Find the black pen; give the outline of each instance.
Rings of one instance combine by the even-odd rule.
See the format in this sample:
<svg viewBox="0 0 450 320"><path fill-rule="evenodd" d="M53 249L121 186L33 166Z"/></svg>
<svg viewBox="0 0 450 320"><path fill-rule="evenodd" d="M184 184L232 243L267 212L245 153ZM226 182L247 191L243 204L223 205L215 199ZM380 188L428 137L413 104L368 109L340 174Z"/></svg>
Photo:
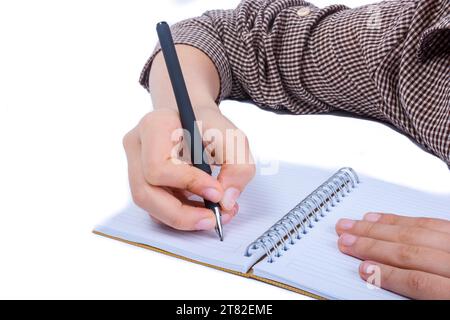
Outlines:
<svg viewBox="0 0 450 320"><path fill-rule="evenodd" d="M188 93L175 47L169 26L166 22L159 22L156 27L159 40L176 100L180 116L182 127L189 132L191 138L190 141L191 161L195 167L211 175L212 173L210 165L205 162L203 157L204 153L204 148L199 130L197 125L195 116ZM216 231L223 242L223 231L221 219L220 204L204 200L205 207L212 210L216 219Z"/></svg>

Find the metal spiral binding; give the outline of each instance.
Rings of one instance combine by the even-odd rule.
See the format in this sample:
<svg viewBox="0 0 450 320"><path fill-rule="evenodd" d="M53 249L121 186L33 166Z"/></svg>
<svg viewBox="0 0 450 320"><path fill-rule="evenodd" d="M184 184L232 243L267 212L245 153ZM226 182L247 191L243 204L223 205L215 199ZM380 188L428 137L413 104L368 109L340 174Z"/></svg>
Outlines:
<svg viewBox="0 0 450 320"><path fill-rule="evenodd" d="M301 239L302 235L308 233L308 229L313 227L313 224L318 221L344 198L354 188L360 183L359 179L355 171L352 168L346 167L338 171L286 214L271 227L247 247L245 256L251 256L254 251L263 248L268 258L268 262L271 263L278 257L282 256L282 251L287 251L290 245L295 244L296 240Z"/></svg>

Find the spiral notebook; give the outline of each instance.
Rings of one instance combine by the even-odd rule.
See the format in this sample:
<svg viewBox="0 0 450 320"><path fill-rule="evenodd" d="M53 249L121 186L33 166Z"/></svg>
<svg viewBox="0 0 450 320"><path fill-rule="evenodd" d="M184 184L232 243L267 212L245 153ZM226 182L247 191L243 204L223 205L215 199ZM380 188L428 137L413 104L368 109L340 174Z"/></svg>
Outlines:
<svg viewBox="0 0 450 320"><path fill-rule="evenodd" d="M334 173L324 170L299 166L287 163L281 163L276 174L263 174L260 169L239 200L240 212L232 222L226 225L224 242L219 242L214 231L190 232L181 232L153 222L144 211L132 204L94 229L94 233L225 271L268 283L317 298L334 299L403 299L398 295L366 284L358 274L359 260L340 253L336 245L338 237L335 231L335 224L340 217L359 219L368 211L391 212L413 216L428 216L449 219L450 195L429 194L359 175L352 168L343 168Z"/></svg>

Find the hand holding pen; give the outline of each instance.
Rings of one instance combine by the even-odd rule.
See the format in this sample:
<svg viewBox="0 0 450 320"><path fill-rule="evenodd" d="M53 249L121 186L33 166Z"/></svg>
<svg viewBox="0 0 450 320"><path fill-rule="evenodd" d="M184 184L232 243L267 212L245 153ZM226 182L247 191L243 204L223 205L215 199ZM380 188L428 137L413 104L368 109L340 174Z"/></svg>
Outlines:
<svg viewBox="0 0 450 320"><path fill-rule="evenodd" d="M149 83L154 110L144 116L135 128L124 136L124 145L127 156L130 187L134 202L149 213L153 219L179 230L213 230L216 225L216 218L210 209L205 208L204 203L190 200L187 195L192 193L210 201L221 203L222 224L227 224L238 212L238 197L253 176L255 169L251 161L245 163L235 162L225 149L228 141L223 142L224 148L215 150L214 161L222 167L217 179L187 163L182 165L173 161L172 151L178 142L172 140L173 132L182 128L174 94L162 53L158 54L152 62ZM243 133L221 113L215 102L220 86L219 77L212 61L202 52L194 47L177 45L177 52L196 118L202 123L203 131L212 128L223 132L224 138L227 131ZM246 140L244 152L251 158L249 147Z"/></svg>
<svg viewBox="0 0 450 320"><path fill-rule="evenodd" d="M212 171L204 156L205 151L202 139L186 86L179 61L168 24L164 22L160 22L157 26L157 32L163 54L168 71L179 112L182 127L188 132L190 145L191 161L194 167L212 176ZM223 237L222 216L220 210L220 204L206 199L204 201L205 208L211 209L214 214L216 223L215 228L220 240L223 241Z"/></svg>

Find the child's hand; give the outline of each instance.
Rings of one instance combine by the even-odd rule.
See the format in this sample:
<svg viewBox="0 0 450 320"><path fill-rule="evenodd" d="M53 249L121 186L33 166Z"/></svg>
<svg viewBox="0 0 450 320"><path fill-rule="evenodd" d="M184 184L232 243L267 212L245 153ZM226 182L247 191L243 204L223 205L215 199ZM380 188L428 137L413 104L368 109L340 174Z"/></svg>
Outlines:
<svg viewBox="0 0 450 320"><path fill-rule="evenodd" d="M340 236L338 243L339 249L344 253L366 261L361 264L359 272L362 278L374 280L378 272L381 287L408 297L419 299L450 299L450 221L424 218L412 218L388 214L369 213L364 216L364 221L357 221L342 219L336 225L337 232Z"/></svg>
<svg viewBox="0 0 450 320"><path fill-rule="evenodd" d="M176 133L181 127L178 113L174 110L168 108L158 109L144 116L140 123L124 137L123 143L127 155L130 186L134 202L149 213L153 219L180 230L206 230L215 228L215 219L212 211L203 207L203 202L193 201L187 197L192 193L212 201L221 203L223 224L229 222L238 211L237 198L254 175L255 169L246 137L232 123L221 114L216 105L196 110L197 121L201 122L202 132L206 141L205 132L214 135L216 147L212 153L213 159L217 164L222 165L218 180L212 177L177 157L178 151L183 144L174 139ZM226 132L240 134L243 138L243 148L237 148L237 154L227 153L226 145ZM223 146L217 137L220 132L225 139ZM191 153L183 146L183 159ZM235 162L244 152L246 161Z"/></svg>

